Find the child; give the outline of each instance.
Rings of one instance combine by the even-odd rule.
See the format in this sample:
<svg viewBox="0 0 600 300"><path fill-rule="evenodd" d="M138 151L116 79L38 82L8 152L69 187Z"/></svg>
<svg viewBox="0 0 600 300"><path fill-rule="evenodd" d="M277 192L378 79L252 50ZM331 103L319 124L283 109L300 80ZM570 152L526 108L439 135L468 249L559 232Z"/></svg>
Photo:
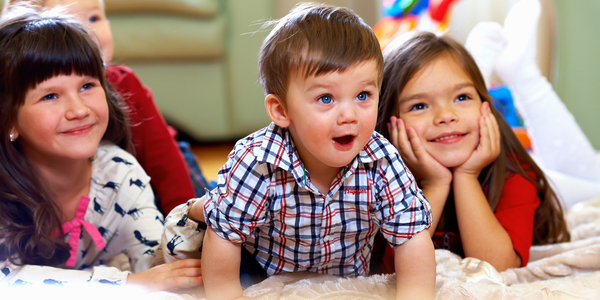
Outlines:
<svg viewBox="0 0 600 300"><path fill-rule="evenodd" d="M130 120L134 146L133 154L151 178L151 185L157 196L157 202L163 213L167 214L176 206L196 196L189 174L186 163L174 139L173 129L168 127L154 102L151 90L142 84L131 68L121 65L110 65L113 54L113 40L109 22L105 15L104 4L103 0L6 0L8 6L17 3L34 3L46 7L64 6L67 12L77 17L86 28L101 50L102 56L106 65L106 77L111 84L126 100Z"/></svg>
<svg viewBox="0 0 600 300"><path fill-rule="evenodd" d="M494 107L487 92L484 81L475 63L464 47L448 37L439 37L431 33L420 33L404 42L386 47L384 73L377 129L397 147L407 165L413 172L431 205L433 214L434 244L439 248L449 249L458 254L487 261L499 271L527 265L530 250L531 244L544 244L568 241L569 236L563 216L561 206L543 173L523 148L511 129Z"/></svg>
<svg viewBox="0 0 600 300"><path fill-rule="evenodd" d="M199 238L197 222L205 219L208 226L202 250L202 264L207 298L212 299L230 299L243 296L239 277L242 246L246 249L269 275L302 271L349 276L368 275L373 237L379 230L396 250L397 286L398 295L412 299L433 298L435 275L434 250L427 230L431 218L429 205L392 145L374 131L383 62L378 42L370 27L349 9L313 4L300 4L279 21L263 43L259 60L260 77L266 93L265 107L273 123L237 142L227 162L219 172L218 187L206 195L206 202L192 200L187 204L175 209L167 220L163 241L171 241L171 252L165 251L167 262L173 254L179 259L198 251Z"/></svg>
<svg viewBox="0 0 600 300"><path fill-rule="evenodd" d="M155 206L148 177L134 158L115 144L128 148L130 135L126 115L120 105L120 101L105 80L103 62L98 48L79 24L60 17L53 11L39 13L29 8L16 6L4 14L0 22L0 115L2 136L0 149L0 282L11 285L56 283L60 285L94 284L139 285L158 290L168 290L200 284L200 261L192 260L150 268L163 226L161 214ZM99 266L120 253L127 255L134 274Z"/></svg>

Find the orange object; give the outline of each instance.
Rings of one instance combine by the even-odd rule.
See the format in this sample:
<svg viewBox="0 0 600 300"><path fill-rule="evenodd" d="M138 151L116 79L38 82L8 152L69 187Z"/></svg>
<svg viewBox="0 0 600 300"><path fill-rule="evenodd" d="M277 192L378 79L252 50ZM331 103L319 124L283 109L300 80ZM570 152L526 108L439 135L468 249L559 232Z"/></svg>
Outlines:
<svg viewBox="0 0 600 300"><path fill-rule="evenodd" d="M521 127L514 127L513 130L519 140L526 150L531 151L532 149L532 145L526 129Z"/></svg>

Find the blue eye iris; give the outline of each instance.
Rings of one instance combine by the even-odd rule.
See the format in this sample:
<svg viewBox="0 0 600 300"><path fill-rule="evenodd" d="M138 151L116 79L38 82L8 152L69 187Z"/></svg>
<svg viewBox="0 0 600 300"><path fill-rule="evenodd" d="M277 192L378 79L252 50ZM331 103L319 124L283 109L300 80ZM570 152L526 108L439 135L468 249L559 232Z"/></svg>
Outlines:
<svg viewBox="0 0 600 300"><path fill-rule="evenodd" d="M461 101L463 101L471 99L471 97L469 97L469 96L465 94L463 94L459 95L456 99L456 102Z"/></svg>
<svg viewBox="0 0 600 300"><path fill-rule="evenodd" d="M428 107L425 104L421 103L417 104L416 104L411 107L410 107L409 111L420 110L425 109Z"/></svg>
<svg viewBox="0 0 600 300"><path fill-rule="evenodd" d="M320 97L319 96L319 101L320 101L325 104L329 104L329 103L333 102L333 100L331 96L329 95L325 95Z"/></svg>
<svg viewBox="0 0 600 300"><path fill-rule="evenodd" d="M54 94L47 94L49 95L45 95L42 99L43 100L52 100L57 98L58 97Z"/></svg>
<svg viewBox="0 0 600 300"><path fill-rule="evenodd" d="M363 92L359 94L356 98L356 99L360 101L364 101L368 99L369 94L367 92Z"/></svg>
<svg viewBox="0 0 600 300"><path fill-rule="evenodd" d="M86 83L88 84L84 84L81 89L82 90L87 90L93 87L94 85L91 83Z"/></svg>

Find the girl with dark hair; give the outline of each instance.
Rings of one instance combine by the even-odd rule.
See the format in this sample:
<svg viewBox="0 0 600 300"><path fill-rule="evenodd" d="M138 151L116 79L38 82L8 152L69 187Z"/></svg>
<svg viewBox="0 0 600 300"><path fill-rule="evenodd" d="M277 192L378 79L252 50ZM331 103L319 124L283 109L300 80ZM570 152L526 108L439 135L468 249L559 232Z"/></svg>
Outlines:
<svg viewBox="0 0 600 300"><path fill-rule="evenodd" d="M384 53L384 78L381 91L377 129L397 147L404 161L417 179L432 208L434 233L433 238L436 247L448 249L458 254L487 261L499 271L527 265L529 258L529 251L532 244L536 245L568 241L569 237L561 206L545 175L531 158L501 115L492 104L482 76L474 61L464 47L450 38L429 33L419 33L390 45Z"/></svg>
<svg viewBox="0 0 600 300"><path fill-rule="evenodd" d="M129 125L121 100L105 80L103 62L98 48L81 26L51 11L39 12L29 8L17 6L4 14L0 22L0 268L0 282L11 284L29 284L59 282L63 285L74 283L136 284L159 290L168 290L200 284L200 260L190 260L151 268L163 228L161 214L155 205L149 178L133 157L117 145L127 149L131 147ZM107 267L97 267L120 253L127 255L134 274Z"/></svg>

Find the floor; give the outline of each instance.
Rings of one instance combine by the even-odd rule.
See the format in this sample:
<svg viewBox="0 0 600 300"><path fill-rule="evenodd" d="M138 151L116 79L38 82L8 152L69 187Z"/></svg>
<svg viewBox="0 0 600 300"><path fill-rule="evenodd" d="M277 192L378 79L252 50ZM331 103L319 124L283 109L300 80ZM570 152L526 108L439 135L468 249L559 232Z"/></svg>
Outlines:
<svg viewBox="0 0 600 300"><path fill-rule="evenodd" d="M219 169L225 164L227 160L227 156L234 146L234 142L226 142L228 143L208 144L196 144L191 147L193 153L197 156L200 167L207 181L216 180Z"/></svg>

